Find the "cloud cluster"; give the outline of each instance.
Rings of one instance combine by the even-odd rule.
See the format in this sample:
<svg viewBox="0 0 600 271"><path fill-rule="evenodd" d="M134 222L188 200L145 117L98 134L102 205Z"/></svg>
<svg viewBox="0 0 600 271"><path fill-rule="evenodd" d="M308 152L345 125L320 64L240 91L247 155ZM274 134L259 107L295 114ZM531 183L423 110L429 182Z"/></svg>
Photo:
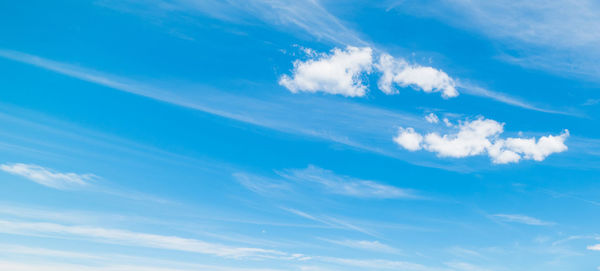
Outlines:
<svg viewBox="0 0 600 271"><path fill-rule="evenodd" d="M0 170L4 171L11 174L20 176L42 185L57 189L70 189L88 185L95 177L93 174L62 173L33 164L14 163L12 164L4 164L0 165Z"/></svg>
<svg viewBox="0 0 600 271"><path fill-rule="evenodd" d="M526 138L517 137L501 138L504 124L490 119L480 117L474 120L459 122L455 132L441 135L435 131L424 135L417 132L412 128L399 128L398 135L393 139L397 144L410 151L424 150L436 153L439 157L447 157L460 158L483 154L487 154L495 164L517 163L521 160L529 160L542 161L551 154L566 151L567 147L564 143L570 134L566 129L560 135L541 136L538 140L534 137Z"/></svg>
<svg viewBox="0 0 600 271"><path fill-rule="evenodd" d="M361 48L349 46L344 50L335 47L330 54L309 54L310 59L304 61L298 60L294 61L292 75L282 75L278 83L294 93L301 92L321 92L341 95L349 97L361 97L366 95L367 87L363 82L363 78L375 69L380 75L377 85L380 90L389 95L399 93L395 86L408 87L429 93L434 92L441 92L444 99L458 96L454 80L444 72L435 68L411 64L401 58L395 58L388 54L381 54L377 62L374 62L373 50L368 47Z"/></svg>

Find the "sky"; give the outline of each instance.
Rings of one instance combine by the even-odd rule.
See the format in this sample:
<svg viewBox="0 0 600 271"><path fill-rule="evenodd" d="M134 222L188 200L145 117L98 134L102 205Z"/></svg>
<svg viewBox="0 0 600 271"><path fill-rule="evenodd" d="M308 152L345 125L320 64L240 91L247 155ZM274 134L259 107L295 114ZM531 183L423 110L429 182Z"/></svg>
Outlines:
<svg viewBox="0 0 600 271"><path fill-rule="evenodd" d="M26 1L0 1L0 254L0 269L20 271L189 271L193 270L238 271L341 271L364 270L439 271L600 270L600 92L600 33L600 3L583 0L534 1L400 0L396 1L164 0Z"/></svg>

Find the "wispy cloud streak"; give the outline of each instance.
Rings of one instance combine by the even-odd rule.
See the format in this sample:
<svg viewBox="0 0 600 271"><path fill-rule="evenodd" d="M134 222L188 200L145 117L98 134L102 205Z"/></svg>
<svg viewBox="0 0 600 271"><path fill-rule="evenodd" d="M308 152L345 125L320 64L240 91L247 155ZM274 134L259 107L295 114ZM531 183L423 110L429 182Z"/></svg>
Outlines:
<svg viewBox="0 0 600 271"><path fill-rule="evenodd" d="M536 226L549 226L554 225L554 223L541 220L536 218L518 214L494 214L493 217L501 220L507 222L517 223Z"/></svg>
<svg viewBox="0 0 600 271"><path fill-rule="evenodd" d="M91 174L64 173L32 164L14 163L0 164L0 170L4 171L11 174L23 177L36 183L49 187L62 190L69 189L74 189L88 186L90 182L97 178L95 175Z"/></svg>
<svg viewBox="0 0 600 271"><path fill-rule="evenodd" d="M336 174L332 171L323 169L310 165L305 169L297 169L287 170L280 172L281 176L290 180L301 183L313 183L319 185L328 193L360 198L398 199L414 199L419 198L413 190L400 188L369 180L364 180Z"/></svg>
<svg viewBox="0 0 600 271"><path fill-rule="evenodd" d="M549 109L536 106L529 103L520 99L513 97L503 93L492 91L482 87L472 84L459 82L458 85L462 92L466 94L487 98L503 103L514 106L530 110L547 113L580 117L583 115L575 112L568 112Z"/></svg>
<svg viewBox="0 0 600 271"><path fill-rule="evenodd" d="M285 208L285 207L281 209L293 214L304 218L310 220L324 224L333 228L349 230L359 232L373 237L377 237L377 234L371 231L355 225L349 222L340 219L329 217L318 217L296 209L290 208Z"/></svg>
<svg viewBox="0 0 600 271"><path fill-rule="evenodd" d="M27 222L19 222L0 220L0 232L14 234L35 236L68 237L77 237L92 241L122 245L155 248L204 254L230 258L293 258L296 257L280 251L258 248L240 247L236 247L202 241L195 239L145 233L135 232L124 230L82 226L72 226L53 223Z"/></svg>

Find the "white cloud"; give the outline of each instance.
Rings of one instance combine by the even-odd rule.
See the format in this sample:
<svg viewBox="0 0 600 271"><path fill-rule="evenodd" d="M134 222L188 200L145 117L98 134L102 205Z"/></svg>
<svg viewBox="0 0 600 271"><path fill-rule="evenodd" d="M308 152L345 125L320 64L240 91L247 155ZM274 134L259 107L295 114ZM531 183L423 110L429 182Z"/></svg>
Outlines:
<svg viewBox="0 0 600 271"><path fill-rule="evenodd" d="M400 198L417 198L413 191L379 183L374 181L358 179L347 176L338 175L331 171L320 168L310 165L305 169L286 170L288 171L281 173L282 176L291 180L303 182L312 182L320 185L329 193L362 198L379 198L383 199Z"/></svg>
<svg viewBox="0 0 600 271"><path fill-rule="evenodd" d="M92 241L122 245L165 249L169 250L182 251L204 254L230 258L286 258L293 257L293 255L278 251L258 248L236 247L213 243L206 242L199 240L174 236L169 236L136 232L124 230L82 226L70 226L53 223L23 222L17 222L0 220L0 232L14 234L33 236L49 236L57 238L64 237L74 238L72 237L83 238Z"/></svg>
<svg viewBox="0 0 600 271"><path fill-rule="evenodd" d="M506 222L509 222L518 223L536 226L547 226L552 225L555 223L540 220L540 219L518 214L496 214L492 216L499 219L500 219Z"/></svg>
<svg viewBox="0 0 600 271"><path fill-rule="evenodd" d="M458 158L480 154L492 145L489 139L503 132L503 125L493 120L481 118L473 121L462 123L458 132L455 134L440 135L436 132L427 134L424 138L424 148L429 151L438 153L438 155L445 157L453 157Z"/></svg>
<svg viewBox="0 0 600 271"><path fill-rule="evenodd" d="M397 144L410 151L414 151L422 149L436 153L441 157L447 157L460 158L477 155L486 154L491 158L494 163L501 164L512 163L517 162L523 159L528 160L542 161L548 156L554 153L560 153L568 149L564 142L568 138L569 134L568 130L564 130L560 135L553 135L543 136L538 139L534 138L514 138L510 137L505 139L499 138L503 131L504 124L490 119L480 117L472 121L459 122L456 132L442 135L436 132L429 133L424 136L416 132L411 128L400 128L398 135L393 139Z"/></svg>
<svg viewBox="0 0 600 271"><path fill-rule="evenodd" d="M600 244L595 244L597 245L591 245L587 247L588 250L599 251L600 251Z"/></svg>
<svg viewBox="0 0 600 271"><path fill-rule="evenodd" d="M448 118L444 118L443 120L444 124L448 127L450 127L454 126L449 120Z"/></svg>
<svg viewBox="0 0 600 271"><path fill-rule="evenodd" d="M439 121L439 119L436 114L432 113L431 113L427 115L426 116L425 118L427 122L432 123L438 123Z"/></svg>
<svg viewBox="0 0 600 271"><path fill-rule="evenodd" d="M57 189L72 189L88 185L95 177L93 174L62 173L54 170L31 164L15 163L11 164L4 164L0 165L0 170L7 172L11 174L21 176L39 184Z"/></svg>
<svg viewBox="0 0 600 271"><path fill-rule="evenodd" d="M560 152L567 150L567 146L564 145L564 141L569 134L567 130L563 134L556 136L549 135L547 136L543 136L537 140L534 138L508 138L503 142L506 148L515 152L523 154L524 159L532 159L536 161L543 161L549 154Z"/></svg>
<svg viewBox="0 0 600 271"><path fill-rule="evenodd" d="M294 93L301 92L323 92L331 94L337 94L350 97L360 97L366 95L367 89L361 78L370 73L374 66L381 74L378 84L379 89L387 94L397 94L398 90L393 85L404 87L409 87L429 93L434 92L441 92L444 99L458 96L454 80L442 71L431 67L410 64L402 58L395 58L387 54L379 55L379 63L373 63L372 49L368 47L360 48L349 46L344 50L334 48L330 54L318 54L304 62L299 60L294 61L294 67L292 76L282 75L278 83ZM315 52L311 50L309 56Z"/></svg>
<svg viewBox="0 0 600 271"><path fill-rule="evenodd" d="M445 72L431 67L422 66L415 64L410 64L405 60L401 58L395 58L387 54L383 54L379 57L379 61L375 66L383 74L377 83L380 90L387 94L394 94L399 91L393 87L393 83L403 87L410 87L421 90L425 92L442 92L442 96L445 98L457 97L459 93L456 89L454 80L448 76Z"/></svg>
<svg viewBox="0 0 600 271"><path fill-rule="evenodd" d="M331 94L338 94L350 97L365 96L367 87L362 82L362 77L366 74L370 73L372 68L372 49L367 47L363 48L348 46L344 51L337 48L333 49L331 55L322 54L315 59L310 59L304 62L297 60L294 63L293 76L283 75L278 82L293 93L302 92L323 92Z"/></svg>
<svg viewBox="0 0 600 271"><path fill-rule="evenodd" d="M421 144L423 140L423 136L415 131L413 128L399 128L399 130L398 135L394 138L394 142L395 142L406 149L412 151L420 150L422 148Z"/></svg>

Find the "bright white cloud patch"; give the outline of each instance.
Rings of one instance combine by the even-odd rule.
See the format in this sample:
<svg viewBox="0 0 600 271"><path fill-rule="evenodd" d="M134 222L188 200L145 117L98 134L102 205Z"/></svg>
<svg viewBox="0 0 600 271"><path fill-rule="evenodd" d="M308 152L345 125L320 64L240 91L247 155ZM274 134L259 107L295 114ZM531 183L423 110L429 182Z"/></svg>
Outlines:
<svg viewBox="0 0 600 271"><path fill-rule="evenodd" d="M398 135L393 139L397 144L410 151L416 151L422 149L435 153L441 157L447 157L460 158L477 155L486 154L491 158L494 163L501 164L512 163L517 162L523 159L528 160L542 161L551 154L565 151L568 149L564 142L568 138L569 134L568 130L564 130L560 135L553 135L543 136L538 139L534 138L499 138L503 131L504 124L493 120L481 117L475 120L460 122L456 128L456 132L441 135L435 132L422 135L411 128L400 128Z"/></svg>
<svg viewBox="0 0 600 271"><path fill-rule="evenodd" d="M398 134L394 139L395 142L403 147L408 150L413 151L420 150L421 148L421 144L423 140L423 136L415 131L413 128L400 128Z"/></svg>
<svg viewBox="0 0 600 271"><path fill-rule="evenodd" d="M92 174L62 173L36 165L19 163L12 164L4 164L0 165L0 170L7 172L11 174L21 176L39 184L57 189L70 189L84 186L90 184L88 183L96 177Z"/></svg>
<svg viewBox="0 0 600 271"><path fill-rule="evenodd" d="M600 244L595 244L597 245L592 245L587 247L588 250L599 251L600 251Z"/></svg>
<svg viewBox="0 0 600 271"><path fill-rule="evenodd" d="M411 64L401 58L395 58L387 54L380 55L378 63L374 63L372 49L368 47L360 48L349 46L344 50L336 48L332 50L330 54L319 54L308 48L302 48L311 59L305 61L295 60L292 76L282 75L278 83L294 93L301 92L322 92L332 94L337 94L350 97L360 97L365 95L368 87L362 83L362 78L368 74L375 68L380 74L378 86L381 91L387 94L397 94L398 90L393 86L408 87L429 93L434 92L441 92L444 99L458 96L454 80L443 71L430 67Z"/></svg>
<svg viewBox="0 0 600 271"><path fill-rule="evenodd" d="M536 226L547 226L552 225L555 223L543 221L539 219L523 215L515 214L496 214L492 216L499 219L500 219L506 222L509 222L518 223Z"/></svg>
<svg viewBox="0 0 600 271"><path fill-rule="evenodd" d="M383 74L377 83L380 90L387 94L394 94L399 91L392 86L396 84L402 87L410 87L427 92L441 92L444 98L456 97L459 93L456 89L454 80L448 76L445 72L431 67L422 66L414 64L410 64L405 60L401 58L395 58L387 54L380 55L379 62L374 66Z"/></svg>
<svg viewBox="0 0 600 271"><path fill-rule="evenodd" d="M364 96L367 88L362 82L363 75L371 72L372 66L372 49L367 47L363 48L352 47L350 46L343 50L336 48L332 50L331 55L321 54L316 58L303 62L297 59L294 63L293 76L283 75L278 83L294 93L301 92L323 92L331 94L338 94L349 97Z"/></svg>

